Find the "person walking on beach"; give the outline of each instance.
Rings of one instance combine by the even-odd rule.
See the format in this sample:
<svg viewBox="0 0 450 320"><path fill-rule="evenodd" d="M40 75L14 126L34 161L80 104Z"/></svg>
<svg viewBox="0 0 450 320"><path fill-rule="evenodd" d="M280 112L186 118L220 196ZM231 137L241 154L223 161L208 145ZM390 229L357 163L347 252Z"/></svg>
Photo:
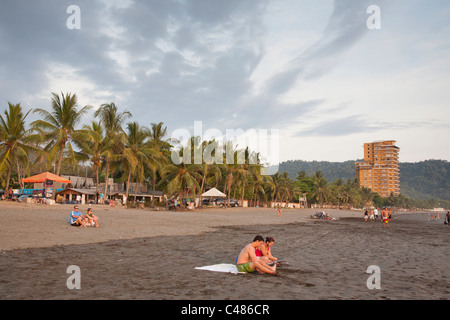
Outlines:
<svg viewBox="0 0 450 320"><path fill-rule="evenodd" d="M447 224L448 227L450 227L450 211L447 211L447 214L446 214L444 223Z"/></svg>
<svg viewBox="0 0 450 320"><path fill-rule="evenodd" d="M278 204L277 209L277 216L281 216L282 212L280 204Z"/></svg>
<svg viewBox="0 0 450 320"><path fill-rule="evenodd" d="M370 215L369 215L371 223L372 222L374 222L374 212L372 208L370 211Z"/></svg>
<svg viewBox="0 0 450 320"><path fill-rule="evenodd" d="M383 209L381 213L382 221L382 227L383 229L386 225L386 228L388 228L389 216L388 211L387 209Z"/></svg>
<svg viewBox="0 0 450 320"><path fill-rule="evenodd" d="M264 239L261 235L257 235L252 242L244 247L241 251L236 261L237 270L240 272L244 272L249 273L257 271L257 272L262 274L266 273L269 274L278 275L278 272L276 270L276 266L271 267L267 265L258 259L255 253L255 249L259 247L264 243Z"/></svg>
<svg viewBox="0 0 450 320"><path fill-rule="evenodd" d="M366 223L368 220L368 210L366 209L364 213L364 219Z"/></svg>

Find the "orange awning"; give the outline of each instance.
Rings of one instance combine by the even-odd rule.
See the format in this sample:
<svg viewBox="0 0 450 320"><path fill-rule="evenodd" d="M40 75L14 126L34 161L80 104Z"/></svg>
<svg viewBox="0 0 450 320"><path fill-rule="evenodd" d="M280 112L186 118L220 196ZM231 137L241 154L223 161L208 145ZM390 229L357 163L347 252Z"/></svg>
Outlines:
<svg viewBox="0 0 450 320"><path fill-rule="evenodd" d="M27 183L41 183L46 181L47 180L65 183L71 183L71 181L62 177L60 177L56 175L49 172L45 172L40 174L26 178L22 179L22 182Z"/></svg>

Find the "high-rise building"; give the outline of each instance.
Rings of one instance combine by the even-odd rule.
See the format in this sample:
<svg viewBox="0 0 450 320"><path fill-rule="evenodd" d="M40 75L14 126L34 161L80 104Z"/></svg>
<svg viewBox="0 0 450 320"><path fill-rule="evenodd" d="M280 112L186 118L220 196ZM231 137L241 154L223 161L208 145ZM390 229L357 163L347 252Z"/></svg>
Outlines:
<svg viewBox="0 0 450 320"><path fill-rule="evenodd" d="M389 197L392 192L395 195L399 195L400 191L399 182L399 147L395 146L395 140L388 140L386 141L377 141L369 143L364 143L364 162L355 162L355 171L356 179L358 179L361 187L366 187L377 193L382 197Z"/></svg>

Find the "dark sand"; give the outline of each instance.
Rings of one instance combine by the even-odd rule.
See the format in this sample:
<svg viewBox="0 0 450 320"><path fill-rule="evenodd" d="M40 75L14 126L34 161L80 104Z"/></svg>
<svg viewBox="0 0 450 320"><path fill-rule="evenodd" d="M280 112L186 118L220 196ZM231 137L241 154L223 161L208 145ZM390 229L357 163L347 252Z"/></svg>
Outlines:
<svg viewBox="0 0 450 320"><path fill-rule="evenodd" d="M349 213L333 221L318 220L293 218L294 211L284 210L282 218L273 223L262 225L263 221L277 218L275 211L260 211L270 215L271 219L257 219L253 224L218 226L212 231L196 231L191 235L179 235L132 237L122 240L102 240L94 239L96 243L66 244L38 247L21 246L18 242L15 249L2 235L3 248L0 254L0 299L126 299L249 300L382 299L422 299L431 300L448 299L450 295L449 258L448 249L450 229L443 224L443 219L430 221L427 215L417 214L396 214L388 229L382 229L380 221L364 223L361 213ZM288 261L289 265L280 266L280 276L250 274L239 275L198 270L193 268L218 263L234 263L238 252L258 234L274 237L276 241L272 250L274 255L280 259ZM66 272L69 265L78 265L81 271L81 289L68 290L66 283L69 276ZM366 271L369 265L378 265L381 271L381 289L368 289L366 283L370 275ZM71 228L66 233L77 232L81 235L101 230L92 228L81 229ZM235 210L234 214L246 215L244 208ZM41 233L37 238L46 238ZM229 215L231 211L221 211Z"/></svg>

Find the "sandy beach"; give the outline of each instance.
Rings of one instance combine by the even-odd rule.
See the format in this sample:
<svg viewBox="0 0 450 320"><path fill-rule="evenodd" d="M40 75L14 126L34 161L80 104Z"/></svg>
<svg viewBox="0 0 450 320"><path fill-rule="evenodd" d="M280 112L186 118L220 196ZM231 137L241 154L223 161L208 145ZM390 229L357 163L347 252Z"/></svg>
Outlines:
<svg viewBox="0 0 450 320"><path fill-rule="evenodd" d="M362 211L324 210L337 220L329 221L309 219L319 209L285 209L280 218L274 209L256 208L199 209L191 211L152 211L148 209L130 209L96 205L92 207L100 222L100 228L82 228L69 226L69 215L73 205L43 205L14 203L2 201L0 207L0 299L58 299L209 300L265 300L406 299L447 300L450 295L450 289L448 245L450 230L441 220L431 220L427 214L415 213L395 213L388 229L383 229L379 220L374 223L364 222ZM270 275L221 273L194 269L202 266L221 263L233 263L242 247L250 242L258 234L275 237L273 255L289 263L278 268L281 274L277 277ZM81 271L81 289L70 290L66 284L68 277L67 268L72 265L78 266ZM366 272L369 266L379 266L381 285L379 289L368 289L367 281L371 274ZM80 211L86 213L88 205L80 205Z"/></svg>

